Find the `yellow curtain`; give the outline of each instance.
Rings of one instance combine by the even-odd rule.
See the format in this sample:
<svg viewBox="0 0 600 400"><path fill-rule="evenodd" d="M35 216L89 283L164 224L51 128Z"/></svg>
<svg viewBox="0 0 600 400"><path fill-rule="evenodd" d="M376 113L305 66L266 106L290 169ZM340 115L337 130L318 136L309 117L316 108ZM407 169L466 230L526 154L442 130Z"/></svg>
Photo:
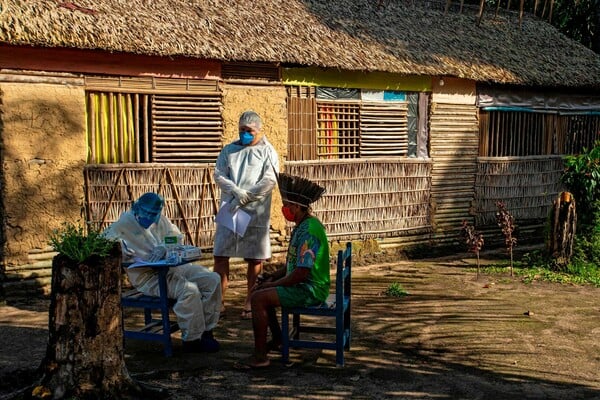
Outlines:
<svg viewBox="0 0 600 400"><path fill-rule="evenodd" d="M87 129L88 163L117 163L138 162L135 158L135 129L132 99L133 95L129 94L94 92L88 94L87 117Z"/></svg>

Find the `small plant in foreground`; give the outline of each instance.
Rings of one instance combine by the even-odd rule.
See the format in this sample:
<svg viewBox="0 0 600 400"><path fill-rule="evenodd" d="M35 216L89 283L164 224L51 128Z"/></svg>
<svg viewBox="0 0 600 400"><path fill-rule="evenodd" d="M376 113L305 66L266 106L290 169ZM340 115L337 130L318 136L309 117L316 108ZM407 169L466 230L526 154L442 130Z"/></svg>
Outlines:
<svg viewBox="0 0 600 400"><path fill-rule="evenodd" d="M62 228L53 230L50 236L50 244L54 250L74 261L81 262L93 255L101 257L107 256L114 245L114 241L105 237L99 232L93 229L89 228L87 234L83 227L70 223L63 223Z"/></svg>
<svg viewBox="0 0 600 400"><path fill-rule="evenodd" d="M461 235L467 247L468 251L476 254L477 260L477 278L479 278L480 270L480 252L484 244L483 235L479 232L476 231L474 226L470 225L466 220L463 220L461 230Z"/></svg>
<svg viewBox="0 0 600 400"><path fill-rule="evenodd" d="M386 296L397 297L403 297L408 295L408 292L402 287L400 283L396 282L395 282L391 284L390 285L385 292Z"/></svg>
<svg viewBox="0 0 600 400"><path fill-rule="evenodd" d="M510 273L513 277L513 249L516 245L517 239L513 235L515 227L514 222L514 218L510 212L506 208L505 203L501 201L497 201L496 204L498 210L496 214L496 221L499 227L500 227L505 238L505 244L506 248L510 255Z"/></svg>

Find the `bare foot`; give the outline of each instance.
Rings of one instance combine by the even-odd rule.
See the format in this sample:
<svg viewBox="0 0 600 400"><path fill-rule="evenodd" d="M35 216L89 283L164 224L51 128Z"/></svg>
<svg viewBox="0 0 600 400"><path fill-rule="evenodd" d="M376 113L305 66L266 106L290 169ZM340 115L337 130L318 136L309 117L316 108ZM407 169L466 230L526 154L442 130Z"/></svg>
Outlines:
<svg viewBox="0 0 600 400"><path fill-rule="evenodd" d="M263 359L259 359L253 356L246 359L238 361L233 364L233 369L244 370L260 369L268 367L270 364L270 360L267 358Z"/></svg>

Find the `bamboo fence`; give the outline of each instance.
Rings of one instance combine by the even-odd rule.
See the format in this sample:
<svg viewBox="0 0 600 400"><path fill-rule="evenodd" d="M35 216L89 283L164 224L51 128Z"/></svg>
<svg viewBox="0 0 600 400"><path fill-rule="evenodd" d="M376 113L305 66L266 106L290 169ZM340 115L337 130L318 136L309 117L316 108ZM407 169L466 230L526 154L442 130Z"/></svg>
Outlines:
<svg viewBox="0 0 600 400"><path fill-rule="evenodd" d="M540 220L545 221L551 208L553 200L559 192L563 190L560 180L563 170L563 161L561 156L531 156L527 157L478 157L474 207L476 215L475 221L477 225L495 224L496 202L503 201L517 222L525 220Z"/></svg>
<svg viewBox="0 0 600 400"><path fill-rule="evenodd" d="M203 248L212 248L215 228L214 216L218 210L219 191L213 179L214 164L100 164L96 165L87 165L84 170L86 205L86 218L93 228L102 229L119 218L120 214L130 208L131 204L143 193L151 191L161 194L165 200L164 214L170 218L181 230L186 237L187 243Z"/></svg>
<svg viewBox="0 0 600 400"><path fill-rule="evenodd" d="M324 225L330 238L338 237L363 239L410 235L430 231L431 221L429 205L431 185L431 162L427 160L405 159L361 159L350 162L346 160L308 161L286 162L285 169L287 173L304 177L314 181L326 188L324 196L312 205L314 212Z"/></svg>

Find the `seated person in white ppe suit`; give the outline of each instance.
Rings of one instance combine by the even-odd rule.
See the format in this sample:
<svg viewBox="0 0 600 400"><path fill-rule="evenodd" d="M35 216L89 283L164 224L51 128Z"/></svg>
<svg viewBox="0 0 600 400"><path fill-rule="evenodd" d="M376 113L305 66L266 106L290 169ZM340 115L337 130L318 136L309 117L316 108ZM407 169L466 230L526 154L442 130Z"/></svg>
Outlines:
<svg viewBox="0 0 600 400"><path fill-rule="evenodd" d="M192 352L215 352L219 350L219 343L214 339L212 331L218 323L221 305L220 275L204 267L190 263L169 268L167 276L168 298L177 299L173 309L181 330L184 350ZM148 261L157 261L166 257L166 250L163 237L181 235L180 229L161 213L165 201L159 194L149 192L144 194L134 202L131 209L123 213L118 220L105 229L104 234L107 238L118 239L121 243L124 262L133 262L136 258ZM126 269L129 279L134 288L147 295L159 296L159 290L157 272L151 268L138 267Z"/></svg>

